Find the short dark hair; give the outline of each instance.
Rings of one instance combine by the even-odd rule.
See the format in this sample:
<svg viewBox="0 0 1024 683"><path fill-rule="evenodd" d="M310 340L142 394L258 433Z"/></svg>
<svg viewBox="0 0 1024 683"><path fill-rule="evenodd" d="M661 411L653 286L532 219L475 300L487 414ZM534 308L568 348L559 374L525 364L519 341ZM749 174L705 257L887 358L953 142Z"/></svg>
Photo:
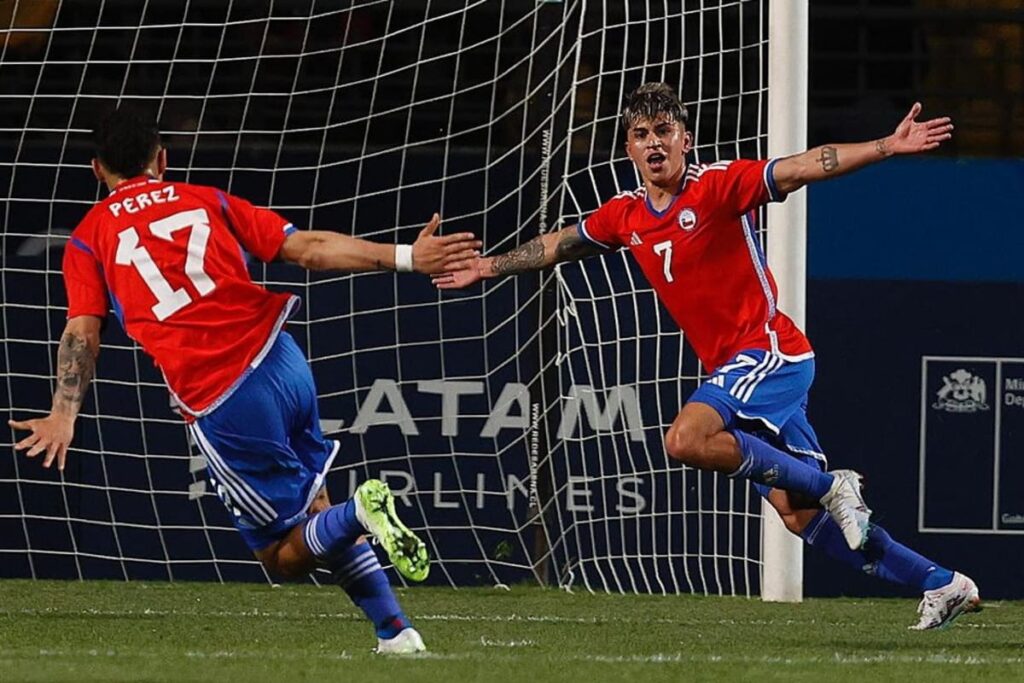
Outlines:
<svg viewBox="0 0 1024 683"><path fill-rule="evenodd" d="M649 82L641 85L631 92L621 113L621 121L623 129L627 131L640 119L653 119L660 114L666 114L676 121L686 126L688 122L688 112L671 86L661 82Z"/></svg>
<svg viewBox="0 0 1024 683"><path fill-rule="evenodd" d="M153 159L162 144L155 120L144 118L129 108L119 107L104 117L93 131L93 139L96 156L109 171L125 179L140 175Z"/></svg>

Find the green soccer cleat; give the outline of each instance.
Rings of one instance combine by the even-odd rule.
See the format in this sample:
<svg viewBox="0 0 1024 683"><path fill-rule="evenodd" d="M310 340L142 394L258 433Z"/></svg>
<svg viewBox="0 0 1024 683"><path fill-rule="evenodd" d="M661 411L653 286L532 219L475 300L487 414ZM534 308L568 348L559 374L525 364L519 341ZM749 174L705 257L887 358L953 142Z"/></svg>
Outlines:
<svg viewBox="0 0 1024 683"><path fill-rule="evenodd" d="M394 498L387 484L377 479L371 479L366 481L357 488L354 497L357 518L370 535L374 536L384 549L397 571L405 577L413 581L423 581L429 574L429 560L425 544L401 522L395 511Z"/></svg>

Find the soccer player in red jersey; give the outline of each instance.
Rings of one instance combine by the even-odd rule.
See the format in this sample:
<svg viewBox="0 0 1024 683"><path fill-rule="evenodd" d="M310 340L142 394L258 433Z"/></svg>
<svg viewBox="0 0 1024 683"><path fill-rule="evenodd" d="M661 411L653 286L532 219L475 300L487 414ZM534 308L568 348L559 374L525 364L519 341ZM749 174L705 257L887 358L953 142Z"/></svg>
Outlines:
<svg viewBox="0 0 1024 683"><path fill-rule="evenodd" d="M94 374L102 322L111 306L126 332L156 361L193 437L207 458L210 481L249 547L271 573L296 578L324 565L375 625L379 652L400 653L424 650L422 639L402 612L378 560L363 535L375 535L398 570L412 580L424 580L429 568L425 545L396 518L390 491L377 479L362 483L353 499L332 507L324 488L325 477L340 444L321 435L313 378L304 355L284 327L300 300L291 294L270 292L250 280L245 252L265 262L280 259L311 270L440 272L447 263L470 257L480 244L471 233L436 236L440 220L436 213L412 245L380 244L328 231L301 231L274 212L214 188L164 180L168 159L155 126L120 108L103 120L95 132L94 173L111 193L91 209L72 234L64 254L63 270L69 305L68 321L59 345L57 387L48 417L10 422L11 427L32 432L14 446L31 457L45 453L42 466L64 468L76 418Z"/></svg>
<svg viewBox="0 0 1024 683"><path fill-rule="evenodd" d="M842 175L894 155L924 152L950 138L953 127L948 117L917 122L921 104L915 104L890 136L868 143L824 145L789 157L766 160L737 160L698 165L686 161L694 140L687 128L687 112L669 85L649 82L632 92L622 113L626 152L643 178L643 188L614 197L577 225L542 235L507 253L452 264L433 281L441 289L463 288L481 279L537 270L626 247L710 374L681 409L664 437L667 455L690 466L748 479L778 512L789 530L845 564L924 591L918 630L943 626L978 604L978 589L969 577L945 569L893 540L882 528L872 523L860 491L860 475L849 470L827 471L825 457L806 415L807 395L814 376L814 353L806 337L777 306L777 288L755 232L756 209L812 182Z"/></svg>

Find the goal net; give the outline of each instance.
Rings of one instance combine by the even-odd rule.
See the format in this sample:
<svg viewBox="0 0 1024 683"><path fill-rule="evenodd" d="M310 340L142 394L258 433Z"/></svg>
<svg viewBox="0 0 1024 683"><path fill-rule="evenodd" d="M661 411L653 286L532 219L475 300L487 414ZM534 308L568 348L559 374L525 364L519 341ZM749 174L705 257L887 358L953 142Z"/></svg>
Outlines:
<svg viewBox="0 0 1024 683"><path fill-rule="evenodd" d="M49 407L57 343L67 310L59 268L67 235L101 194L89 168L88 132L100 114L126 101L158 119L169 150L169 179L220 187L281 212L298 226L331 229L383 242L410 242L435 209L444 216L443 231L473 230L491 253L505 251L547 231L574 223L612 195L640 184L624 153L617 115L626 94L643 81L663 80L680 89L691 114L698 161L766 154L767 6L759 1L646 2L372 1L151 2L56 0L0 3L0 185L3 189L2 289L3 398L11 416L39 416ZM441 295L422 276L312 274L280 264L253 264L253 276L272 288L300 293L305 303L288 328L307 352L318 386L324 427L344 444L327 482L336 501L369 476L388 480L409 525L421 532L435 561L431 580L458 585L530 581L607 591L755 594L759 591L761 504L748 486L667 462L661 435L702 376L698 362L629 257L620 253ZM204 461L169 406L159 373L114 321L105 329L97 376L63 475L12 452L15 433L6 432L0 469L0 576L148 579L265 580L205 480Z"/></svg>

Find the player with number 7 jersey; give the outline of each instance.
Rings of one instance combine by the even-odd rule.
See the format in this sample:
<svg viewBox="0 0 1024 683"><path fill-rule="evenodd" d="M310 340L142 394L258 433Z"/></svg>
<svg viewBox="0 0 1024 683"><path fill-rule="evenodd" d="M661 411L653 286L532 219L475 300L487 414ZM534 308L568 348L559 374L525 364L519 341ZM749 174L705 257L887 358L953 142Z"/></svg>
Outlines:
<svg viewBox="0 0 1024 683"><path fill-rule="evenodd" d="M441 272L448 263L473 256L480 244L471 233L437 236L440 218L436 213L412 245L380 244L330 231L298 230L282 216L218 189L164 180L168 160L155 125L119 108L97 126L94 173L111 193L92 208L71 235L63 263L69 317L58 350L58 378L49 416L8 422L13 428L32 432L14 445L31 457L44 453L44 468L55 462L63 470L75 422L95 370L103 319L111 307L127 333L154 359L208 464L209 481L247 544L270 573L295 578L324 565L374 625L380 653L406 653L424 650L423 641L401 609L375 554L363 537L374 535L400 574L418 582L426 578L429 566L425 544L396 517L392 495L384 483L368 479L346 502L331 506L324 483L340 444L321 433L314 381L303 352L283 327L300 302L295 295L271 292L251 281L246 264L250 255L264 262L283 260L312 270Z"/></svg>
<svg viewBox="0 0 1024 683"><path fill-rule="evenodd" d="M748 480L779 514L787 529L843 564L924 592L917 629L940 628L978 604L978 588L970 578L946 569L892 539L882 527L872 523L861 494L860 475L850 470L826 471L826 458L805 412L814 375L814 355L806 336L777 307L777 289L755 232L756 210L808 184L846 173L895 155L932 150L952 135L948 117L916 122L921 106L916 103L891 136L870 142L823 146L779 159L722 161L701 166L687 162L693 143L686 109L668 84L647 82L632 92L621 115L626 150L645 186L610 199L579 224L541 235L509 252L455 264L433 280L440 289L462 288L484 278L520 273L625 248L633 255L664 306L681 328L710 375L678 411L665 435L666 455L685 464Z"/></svg>

